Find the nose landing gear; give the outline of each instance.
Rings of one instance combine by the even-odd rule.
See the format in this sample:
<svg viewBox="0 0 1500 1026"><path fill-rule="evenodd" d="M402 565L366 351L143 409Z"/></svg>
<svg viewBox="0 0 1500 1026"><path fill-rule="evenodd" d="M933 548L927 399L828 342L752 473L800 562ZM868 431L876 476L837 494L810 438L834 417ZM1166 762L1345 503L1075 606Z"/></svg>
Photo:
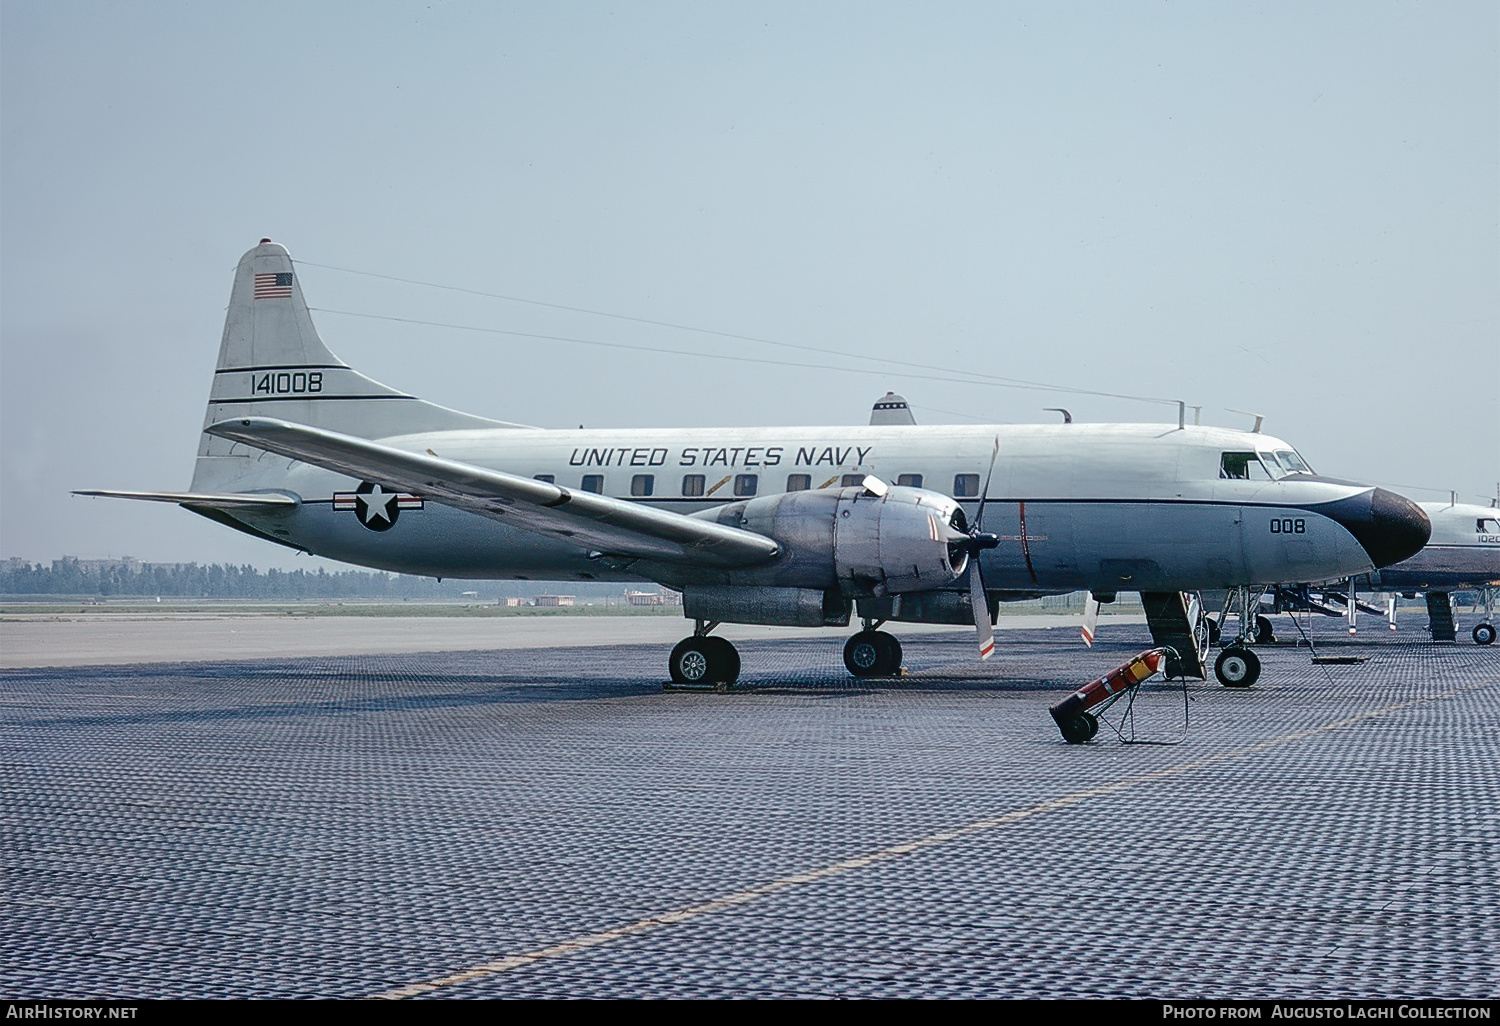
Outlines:
<svg viewBox="0 0 1500 1026"><path fill-rule="evenodd" d="M1258 679L1261 669L1259 657L1249 648L1236 645L1222 650L1216 660L1214 669L1216 677L1225 687L1247 688L1253 685Z"/></svg>
<svg viewBox="0 0 1500 1026"><path fill-rule="evenodd" d="M1250 648L1251 643L1266 644L1274 642L1273 626L1268 618L1255 611L1259 609L1259 595L1246 585L1232 589L1220 619L1221 626L1227 621L1230 609L1237 606L1238 618L1238 629L1234 637L1228 640L1215 661L1214 674L1222 685L1233 688L1248 688L1255 684L1261 674L1261 662L1257 654Z"/></svg>

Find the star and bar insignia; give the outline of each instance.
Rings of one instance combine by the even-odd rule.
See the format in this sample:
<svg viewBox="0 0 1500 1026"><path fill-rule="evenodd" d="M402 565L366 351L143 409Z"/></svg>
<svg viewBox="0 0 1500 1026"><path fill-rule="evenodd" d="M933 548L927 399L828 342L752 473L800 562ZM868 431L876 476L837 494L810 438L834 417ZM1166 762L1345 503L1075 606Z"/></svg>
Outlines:
<svg viewBox="0 0 1500 1026"><path fill-rule="evenodd" d="M354 512L361 524L370 530L383 531L393 526L402 510L420 510L424 508L424 500L418 496L390 491L377 484L365 482L354 492L334 493L332 503L333 511Z"/></svg>

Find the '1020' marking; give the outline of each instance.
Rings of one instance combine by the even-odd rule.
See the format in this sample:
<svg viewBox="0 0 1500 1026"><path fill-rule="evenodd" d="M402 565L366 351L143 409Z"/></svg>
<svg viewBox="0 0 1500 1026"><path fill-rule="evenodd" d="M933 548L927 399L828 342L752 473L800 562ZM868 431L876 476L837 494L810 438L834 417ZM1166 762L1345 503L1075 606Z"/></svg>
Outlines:
<svg viewBox="0 0 1500 1026"><path fill-rule="evenodd" d="M1301 518L1285 518L1283 519L1271 519L1270 524L1270 533L1295 534L1304 534L1306 529L1305 520Z"/></svg>
<svg viewBox="0 0 1500 1026"><path fill-rule="evenodd" d="M318 393L322 392L322 371L300 372L265 373L258 376L251 375L252 394L291 394Z"/></svg>

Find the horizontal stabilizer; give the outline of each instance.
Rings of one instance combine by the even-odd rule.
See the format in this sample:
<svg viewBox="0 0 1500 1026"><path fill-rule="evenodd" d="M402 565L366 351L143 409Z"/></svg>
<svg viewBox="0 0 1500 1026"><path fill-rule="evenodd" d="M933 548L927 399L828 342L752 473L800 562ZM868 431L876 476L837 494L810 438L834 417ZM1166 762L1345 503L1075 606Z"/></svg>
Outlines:
<svg viewBox="0 0 1500 1026"><path fill-rule="evenodd" d="M74 490L73 495L108 497L173 503L223 509L266 508L288 508L297 506L300 500L282 493L228 493L160 492L96 490Z"/></svg>
<svg viewBox="0 0 1500 1026"><path fill-rule="evenodd" d="M739 567L762 563L778 555L781 549L772 538L698 517L691 517L620 499L432 456L410 452L362 438L270 418L254 417L222 421L204 429L211 435L243 443L319 467L480 514L526 529L558 537L604 554L713 567Z"/></svg>

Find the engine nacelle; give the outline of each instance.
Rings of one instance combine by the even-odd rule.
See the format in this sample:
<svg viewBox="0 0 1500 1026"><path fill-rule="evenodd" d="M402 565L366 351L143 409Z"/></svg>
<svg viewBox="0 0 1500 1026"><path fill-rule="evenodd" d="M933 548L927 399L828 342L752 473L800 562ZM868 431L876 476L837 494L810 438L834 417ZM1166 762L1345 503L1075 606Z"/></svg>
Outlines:
<svg viewBox="0 0 1500 1026"><path fill-rule="evenodd" d="M716 521L766 535L780 543L785 553L769 569L745 575L747 579L736 583L835 589L848 597L876 596L948 588L964 574L969 556L966 519L960 505L951 497L923 489L890 485L882 495L862 487L789 492L730 504L713 512Z"/></svg>
<svg viewBox="0 0 1500 1026"><path fill-rule="evenodd" d="M974 621L974 612L970 595L967 591L928 591L873 598L863 598L858 601L858 613L863 618L901 622L935 624L972 625ZM986 604L991 623L995 622L998 611L999 593L991 592L986 595Z"/></svg>
<svg viewBox="0 0 1500 1026"><path fill-rule="evenodd" d="M747 624L808 627L848 626L852 602L834 590L786 587L746 587L689 585L682 590L684 616L692 619Z"/></svg>

